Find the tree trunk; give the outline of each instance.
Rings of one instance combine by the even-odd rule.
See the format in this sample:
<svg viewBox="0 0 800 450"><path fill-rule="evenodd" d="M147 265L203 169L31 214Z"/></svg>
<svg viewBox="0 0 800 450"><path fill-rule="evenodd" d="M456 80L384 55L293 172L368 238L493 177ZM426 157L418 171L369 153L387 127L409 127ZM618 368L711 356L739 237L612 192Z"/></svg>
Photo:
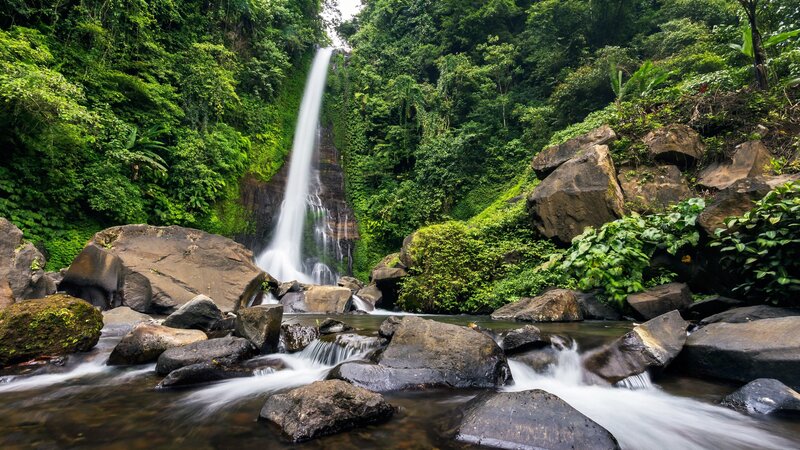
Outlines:
<svg viewBox="0 0 800 450"><path fill-rule="evenodd" d="M757 24L757 19L756 8L757 2L753 1L746 9L751 31L754 59L754 68L756 81L759 89L763 90L767 90L769 86L768 76L766 64L767 59L762 40Z"/></svg>

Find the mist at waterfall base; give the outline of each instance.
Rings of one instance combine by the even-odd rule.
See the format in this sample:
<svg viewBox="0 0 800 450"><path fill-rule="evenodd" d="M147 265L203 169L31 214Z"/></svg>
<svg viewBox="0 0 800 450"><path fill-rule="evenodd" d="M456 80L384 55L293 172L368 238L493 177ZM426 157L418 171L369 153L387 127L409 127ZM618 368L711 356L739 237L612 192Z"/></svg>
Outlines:
<svg viewBox="0 0 800 450"><path fill-rule="evenodd" d="M314 226L315 243L324 253L327 248L328 235L333 231L327 228L327 213L320 199L319 192L321 188L319 177L313 170L314 156L319 144L319 120L323 96L325 90L329 64L333 52L333 48L322 48L317 51L310 70L299 111L291 155L289 171L285 192L276 226L270 243L256 259L258 266L280 281L296 280L304 283L325 284L335 284L337 277L336 273L318 257L304 261L303 248L307 216L310 211Z"/></svg>

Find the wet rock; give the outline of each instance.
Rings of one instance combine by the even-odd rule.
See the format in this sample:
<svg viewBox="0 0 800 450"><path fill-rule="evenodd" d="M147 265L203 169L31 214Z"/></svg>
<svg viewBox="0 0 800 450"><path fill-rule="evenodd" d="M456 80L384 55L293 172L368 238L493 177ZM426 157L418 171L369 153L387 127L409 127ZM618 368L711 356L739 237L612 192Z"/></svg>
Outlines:
<svg viewBox="0 0 800 450"><path fill-rule="evenodd" d="M168 349L159 356L156 368L156 372L160 375L165 375L179 368L195 364L214 362L223 365L229 366L258 354L258 350L247 339L231 337L222 338L205 340L178 347Z"/></svg>
<svg viewBox="0 0 800 450"><path fill-rule="evenodd" d="M743 179L732 184L715 195L698 217L697 222L709 236L713 236L717 228L725 228L725 218L740 216L752 209L757 201L764 197L772 189L765 181L757 179Z"/></svg>
<svg viewBox="0 0 800 450"><path fill-rule="evenodd" d="M774 378L794 388L800 387L800 333L796 333L800 326L800 315L782 318L764 319L742 323L712 323L701 328L690 335L676 364L689 373L697 375L746 382L759 378Z"/></svg>
<svg viewBox="0 0 800 450"><path fill-rule="evenodd" d="M283 308L281 305L260 305L253 307L240 309L237 313L234 323L234 334L239 337L247 339L263 354L273 353L277 351L280 337Z"/></svg>
<svg viewBox="0 0 800 450"><path fill-rule="evenodd" d="M356 295L363 300L369 303L374 307L380 303L381 303L383 299L383 295L380 289L375 284L371 284L359 290Z"/></svg>
<svg viewBox="0 0 800 450"><path fill-rule="evenodd" d="M628 304L641 316L646 319L651 319L676 309L680 310L689 306L692 304L692 295L687 284L681 283L671 283L659 286L641 293L629 295L627 299Z"/></svg>
<svg viewBox="0 0 800 450"><path fill-rule="evenodd" d="M734 308L745 306L742 301L721 296L715 296L693 303L682 311L684 318L694 320L700 320L710 316L718 314Z"/></svg>
<svg viewBox="0 0 800 450"><path fill-rule="evenodd" d="M211 298L204 295L198 295L170 315L164 320L163 325L171 328L190 329L196 329L206 331L210 329L215 323L223 319L223 314Z"/></svg>
<svg viewBox="0 0 800 450"><path fill-rule="evenodd" d="M516 302L504 306L491 313L492 320L511 320L531 322L557 322L582 321L583 317L575 291L563 289L553 289L533 298L522 298Z"/></svg>
<svg viewBox="0 0 800 450"><path fill-rule="evenodd" d="M316 313L332 313L339 314L347 312L352 309L352 297L353 293L350 289L336 286L312 286L305 291L305 297L306 311Z"/></svg>
<svg viewBox="0 0 800 450"><path fill-rule="evenodd" d="M576 293L577 298L584 320L596 320L619 321L623 319L621 314L614 308L602 302L592 293Z"/></svg>
<svg viewBox="0 0 800 450"><path fill-rule="evenodd" d="M558 362L558 353L560 352L551 346L548 346L540 349L529 350L519 354L515 354L512 359L528 366L538 373L545 373L554 365Z"/></svg>
<svg viewBox="0 0 800 450"><path fill-rule="evenodd" d="M607 146L596 146L582 152L574 158L563 164L540 183L528 197L527 206L534 224L541 234L548 238L555 238L565 244L569 244L573 238L579 235L589 226L597 227L621 217L623 213L623 195L618 183L614 166Z"/></svg>
<svg viewBox="0 0 800 450"><path fill-rule="evenodd" d="M135 311L128 307L120 307L102 312L104 328L114 331L116 335L124 334L131 330L134 326L140 323L154 321L151 316Z"/></svg>
<svg viewBox="0 0 800 450"><path fill-rule="evenodd" d="M384 320L381 324L379 328L379 335L387 339L391 339L395 332L397 328L402 322L402 317L398 316L390 316Z"/></svg>
<svg viewBox="0 0 800 450"><path fill-rule="evenodd" d="M511 354L534 348L540 348L548 345L549 341L542 338L541 332L537 327L530 325L526 325L525 327L509 331L503 338L501 345L506 354Z"/></svg>
<svg viewBox="0 0 800 450"><path fill-rule="evenodd" d="M42 356L50 356L89 351L96 345L100 337L103 325L101 313L85 301L62 294L58 294L39 299L17 302L0 311L0 367Z"/></svg>
<svg viewBox="0 0 800 450"><path fill-rule="evenodd" d="M109 357L108 365L131 365L142 364L156 361L163 352L170 348L183 346L207 339L206 334L198 330L190 330L176 329L145 322L135 325L131 331L126 335L122 339L113 350Z"/></svg>
<svg viewBox="0 0 800 450"><path fill-rule="evenodd" d="M761 141L751 141L737 146L731 162L713 164L701 171L698 177L698 186L710 189L722 190L743 179L757 177L765 174L772 158L772 154Z"/></svg>
<svg viewBox="0 0 800 450"><path fill-rule="evenodd" d="M596 145L609 145L617 139L616 133L606 124L601 127L567 141L562 144L548 147L544 149L535 156L532 161L532 167L538 178L543 179L561 165L576 156L580 151L594 147Z"/></svg>
<svg viewBox="0 0 800 450"><path fill-rule="evenodd" d="M218 381L235 378L249 377L253 375L253 371L239 367L231 367L212 361L187 366L179 368L169 373L155 388L160 389L174 388Z"/></svg>
<svg viewBox="0 0 800 450"><path fill-rule="evenodd" d="M126 225L106 229L96 234L90 242L72 263L59 288L104 308L125 305L141 312L169 313L201 294L211 297L222 311L234 311L249 301L269 277L254 265L252 253L241 245L229 239L197 230L175 226L159 227L144 225Z"/></svg>
<svg viewBox="0 0 800 450"><path fill-rule="evenodd" d="M270 396L261 410L260 417L273 423L293 442L303 442L317 437L338 433L371 424L381 423L390 419L395 409L380 395L338 380L317 381L305 387L297 388L285 393Z"/></svg>
<svg viewBox="0 0 800 450"><path fill-rule="evenodd" d="M350 289L354 293L365 287L364 286L364 283L354 277L344 276L340 277L337 283L338 286L343 287Z"/></svg>
<svg viewBox="0 0 800 450"><path fill-rule="evenodd" d="M493 340L480 332L461 326L446 324L413 316L405 316L395 331L391 341L382 353L375 355L374 360L377 364L365 363L343 363L329 374L329 379L343 379L359 386L381 391L442 386L458 388L477 387L493 387L504 384L510 378L507 362L501 349Z"/></svg>
<svg viewBox="0 0 800 450"><path fill-rule="evenodd" d="M618 176L626 204L634 210L642 212L654 212L663 210L669 206L691 197L692 193L686 181L677 167L673 165L650 167L643 166L637 167L624 167L620 168Z"/></svg>
<svg viewBox="0 0 800 450"><path fill-rule="evenodd" d="M699 134L688 126L680 124L674 124L653 131L647 134L643 139L644 144L647 146L650 156L657 161L674 164L682 168L690 167L703 157L705 150L705 146Z"/></svg>
<svg viewBox="0 0 800 450"><path fill-rule="evenodd" d="M343 322L330 318L326 318L319 326L319 333L323 335L339 333L353 330L353 327Z"/></svg>
<svg viewBox="0 0 800 450"><path fill-rule="evenodd" d="M733 393L727 396L721 401L721 405L742 412L753 414L800 414L800 394L779 381L774 379L763 378L754 380Z"/></svg>
<svg viewBox="0 0 800 450"><path fill-rule="evenodd" d="M700 321L700 325L706 325L714 323L743 323L766 319L778 318L794 316L800 316L800 309L782 308L765 305L750 306L735 308L716 314L710 316Z"/></svg>
<svg viewBox="0 0 800 450"><path fill-rule="evenodd" d="M286 323L281 325L281 341L286 352L291 353L300 351L307 347L312 342L320 337L319 329L317 327L300 325L301 324L290 324Z"/></svg>
<svg viewBox="0 0 800 450"><path fill-rule="evenodd" d="M33 244L24 241L22 231L9 221L4 218L0 218L0 310L16 302L27 299L41 298L56 291L45 274L44 269L46 262L44 257Z"/></svg>
<svg viewBox="0 0 800 450"><path fill-rule="evenodd" d="M287 293L298 292L302 292L302 286L296 281L290 281L286 282L280 284L275 292L275 296L279 299L283 298Z"/></svg>
<svg viewBox="0 0 800 450"><path fill-rule="evenodd" d="M514 449L550 449L555 450L566 449L620 449L619 445L612 434L556 396L542 390L531 390L519 392L484 393L467 403L461 422L457 429L456 439L463 442L484 446Z"/></svg>
<svg viewBox="0 0 800 450"><path fill-rule="evenodd" d="M646 371L665 368L680 352L687 338L686 330L689 324L682 319L679 312L675 310L655 318L637 327L612 343L597 350L587 353L583 358L583 365L589 371L598 375L610 383L614 383L631 376L640 374Z"/></svg>

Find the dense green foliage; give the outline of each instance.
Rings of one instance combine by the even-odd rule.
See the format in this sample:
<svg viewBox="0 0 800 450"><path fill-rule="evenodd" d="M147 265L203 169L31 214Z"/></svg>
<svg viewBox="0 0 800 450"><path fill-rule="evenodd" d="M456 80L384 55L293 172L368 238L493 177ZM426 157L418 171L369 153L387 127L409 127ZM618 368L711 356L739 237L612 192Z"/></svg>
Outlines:
<svg viewBox="0 0 800 450"><path fill-rule="evenodd" d="M729 219L726 223L726 228L717 231L718 241L711 245L720 247L723 255L722 261L726 268L736 275L739 283L735 290L752 300L764 300L777 305L798 305L797 295L800 290L800 183L794 182L778 187L757 203L754 209L740 217Z"/></svg>
<svg viewBox="0 0 800 450"><path fill-rule="evenodd" d="M52 269L65 265L90 233L110 224L138 222L185 225L228 234L246 227L246 218L236 206L239 179L248 171L266 180L280 167L287 154L310 46L322 39L318 0L175 1L69 1L53 3L10 0L0 4L0 145L4 149L0 170L0 214L20 226L29 238L46 248Z"/></svg>

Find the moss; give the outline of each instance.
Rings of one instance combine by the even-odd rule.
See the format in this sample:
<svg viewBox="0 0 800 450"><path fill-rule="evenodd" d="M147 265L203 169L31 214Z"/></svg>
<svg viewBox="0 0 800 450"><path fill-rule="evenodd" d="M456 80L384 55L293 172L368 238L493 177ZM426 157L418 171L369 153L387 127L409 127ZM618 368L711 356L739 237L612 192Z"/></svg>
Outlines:
<svg viewBox="0 0 800 450"><path fill-rule="evenodd" d="M0 366L11 364L42 356L58 355L81 351L87 351L94 347L99 339L102 327L102 315L90 304L82 300L66 295L59 294L36 300L29 300L17 303L0 312Z"/></svg>

